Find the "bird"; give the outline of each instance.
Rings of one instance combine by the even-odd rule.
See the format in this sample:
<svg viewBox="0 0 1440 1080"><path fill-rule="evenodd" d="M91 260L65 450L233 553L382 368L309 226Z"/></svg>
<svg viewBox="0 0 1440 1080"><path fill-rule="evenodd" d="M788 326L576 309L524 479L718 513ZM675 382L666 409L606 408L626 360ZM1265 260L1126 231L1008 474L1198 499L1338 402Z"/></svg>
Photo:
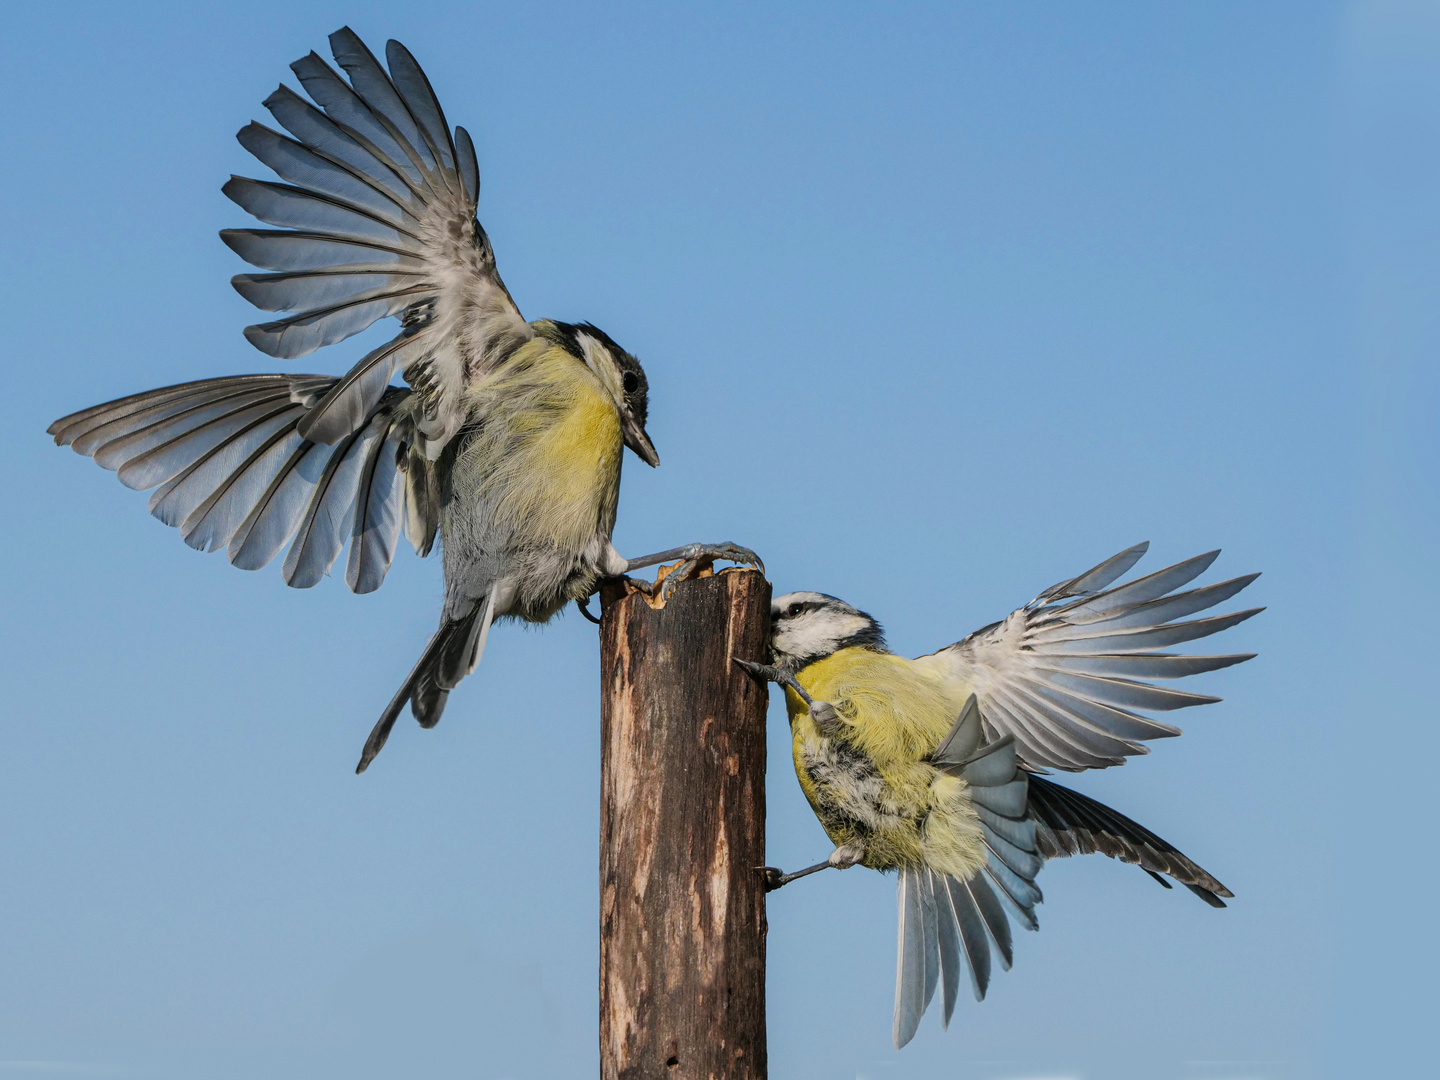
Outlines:
<svg viewBox="0 0 1440 1080"><path fill-rule="evenodd" d="M719 558L763 567L755 553L734 543L686 545L628 560L612 544L624 446L653 468L660 460L647 430L649 381L638 359L591 322L525 321L498 272L491 243L477 216L480 175L473 140L463 127L450 128L430 82L408 49L393 39L385 46L386 68L348 26L328 38L337 70L313 51L290 66L307 97L283 84L263 102L281 130L249 122L236 139L279 180L231 176L222 193L269 228L225 228L220 239L262 273L239 273L231 284L252 305L284 316L244 328L251 345L275 360L291 361L394 317L400 329L342 375L252 374L199 380L122 398L65 416L48 428L56 443L91 457L134 490L154 489L149 510L197 550L225 550L232 565L261 569L289 542L282 573L287 585L307 589L326 576L348 539L345 583L358 594L375 590L387 574L402 530L420 557L441 545L445 590L440 625L370 733L356 771L368 768L407 702L422 728L437 724L451 690L479 664L492 623L503 618L545 623L572 600L582 606L603 579L679 559L667 589Z"/></svg>
<svg viewBox="0 0 1440 1080"><path fill-rule="evenodd" d="M1050 769L1074 772L1117 765L1148 750L1145 741L1178 735L1181 730L1132 710L1166 711L1220 700L1149 683L1229 667L1256 654L1180 655L1161 650L1222 631L1256 615L1262 608L1183 621L1234 596L1260 575L1251 574L1177 593L1215 562L1216 550L1111 588L1149 548L1144 542L1050 588L1006 617L933 654L909 660L890 651L876 618L827 593L793 592L776 598L771 609L770 663L737 662L758 676L784 685L794 764L802 790L835 848L826 860L792 873L761 867L767 892L827 868L864 867L897 874L898 952L893 1038L897 1050L912 1039L938 985L943 987L943 1025L951 1020L964 966L977 1001L984 999L991 971L991 942L1007 971L1014 957L1008 916L1036 930L1037 875L1047 859L1098 852L1139 866L1167 889L1172 877L1215 908L1233 895L1221 882L1170 844L1128 817L1047 777Z"/></svg>

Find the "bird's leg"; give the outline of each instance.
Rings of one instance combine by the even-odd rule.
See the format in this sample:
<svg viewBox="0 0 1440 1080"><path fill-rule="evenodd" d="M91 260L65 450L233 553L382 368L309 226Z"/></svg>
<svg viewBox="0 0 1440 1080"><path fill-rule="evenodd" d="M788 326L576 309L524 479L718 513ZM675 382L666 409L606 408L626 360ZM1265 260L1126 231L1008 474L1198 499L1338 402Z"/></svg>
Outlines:
<svg viewBox="0 0 1440 1080"><path fill-rule="evenodd" d="M761 867L757 868L762 875L764 889L767 893L773 891L795 880L831 867L831 863L827 860L795 872L785 873L775 867Z"/></svg>
<svg viewBox="0 0 1440 1080"><path fill-rule="evenodd" d="M661 601L668 599L676 585L691 578L718 559L756 567L764 574L764 563L754 551L731 542L714 544L696 543L625 561L624 573L680 559L682 563L666 577L660 587Z"/></svg>
<svg viewBox="0 0 1440 1080"><path fill-rule="evenodd" d="M793 881L828 868L846 869L856 864L864 855L862 846L854 842L837 847L825 861L795 872L785 873L774 867L763 867L759 868L764 878L764 888L767 893Z"/></svg>
<svg viewBox="0 0 1440 1080"><path fill-rule="evenodd" d="M732 657L732 662L744 668L751 673L764 681L777 683L794 690L809 707L814 701L793 676L788 674L773 666L761 664Z"/></svg>
<svg viewBox="0 0 1440 1080"><path fill-rule="evenodd" d="M732 657L732 661L762 679L780 684L793 690L807 706L811 717L822 735L833 739L843 731L843 724L834 705L827 701L812 698L792 675L788 674L773 666L759 664Z"/></svg>

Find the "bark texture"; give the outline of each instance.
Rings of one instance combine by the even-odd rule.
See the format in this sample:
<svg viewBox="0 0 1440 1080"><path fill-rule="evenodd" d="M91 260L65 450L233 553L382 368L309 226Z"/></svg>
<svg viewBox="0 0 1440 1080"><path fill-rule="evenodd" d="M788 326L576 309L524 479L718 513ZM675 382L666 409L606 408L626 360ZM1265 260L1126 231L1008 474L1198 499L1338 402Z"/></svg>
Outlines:
<svg viewBox="0 0 1440 1080"><path fill-rule="evenodd" d="M600 1031L602 1080L762 1080L766 1076L764 892L757 868L764 865L766 688L729 660L731 656L763 662L769 619L770 585L758 571L733 571L680 584L664 608L652 608L645 597L615 583L602 592L602 702Z"/></svg>

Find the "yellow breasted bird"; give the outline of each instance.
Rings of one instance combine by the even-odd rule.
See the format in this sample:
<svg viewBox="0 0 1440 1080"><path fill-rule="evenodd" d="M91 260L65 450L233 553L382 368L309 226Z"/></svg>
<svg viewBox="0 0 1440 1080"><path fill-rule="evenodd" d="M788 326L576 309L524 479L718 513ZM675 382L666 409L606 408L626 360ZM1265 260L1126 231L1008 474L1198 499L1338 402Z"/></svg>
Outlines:
<svg viewBox="0 0 1440 1080"><path fill-rule="evenodd" d="M1259 575L1253 574L1177 593L1210 566L1216 551L1110 588L1147 550L1142 543L1047 591L1011 615L936 653L911 660L888 651L879 622L833 596L810 592L789 593L772 603L771 666L743 665L785 686L795 767L802 789L836 849L825 862L788 874L765 867L768 889L820 870L858 865L898 873L899 942L893 1038L898 1049L912 1038L937 986L943 986L944 1024L953 1016L963 956L977 1000L986 994L993 943L1007 969L1013 960L1008 914L1036 930L1034 907L1042 898L1034 880L1046 859L1096 851L1138 865L1168 889L1167 874L1217 908L1232 894L1215 878L1156 835L1111 808L1037 774L1047 767L1073 771L1122 764L1127 756L1149 752L1143 741L1181 733L1134 710L1166 711L1220 700L1149 683L1231 666L1255 654L1178 655L1162 650L1233 626L1263 609L1185 620L1235 595Z"/></svg>
<svg viewBox="0 0 1440 1080"><path fill-rule="evenodd" d="M694 544L628 561L612 546L624 445L653 467L659 459L647 433L648 383L637 359L591 323L525 322L498 273L489 239L476 217L480 171L465 128L450 129L427 77L403 44L387 43L388 72L348 27L330 36L333 57L349 81L313 52L290 66L313 102L282 85L264 103L286 134L251 122L236 137L284 182L232 177L222 190L238 205L275 229L228 229L220 236L242 259L269 272L236 276L233 287L258 308L292 314L244 330L252 344L272 357L290 360L354 335L386 316L400 320L399 334L362 358L346 375L259 374L207 379L126 397L64 417L48 429L58 443L90 456L135 490L153 488L150 511L200 551L224 548L233 565L258 570L290 543L282 571L287 585L310 588L325 576L348 540L347 585L360 594L380 587L402 530L422 557L441 539L446 595L439 628L373 730L356 771L364 771L407 702L423 727L438 722L450 690L479 663L492 621L503 616L544 623L569 601L583 602L604 578L676 558L686 559L674 581L715 557L758 564L754 554L733 544ZM399 373L409 388L389 385Z"/></svg>

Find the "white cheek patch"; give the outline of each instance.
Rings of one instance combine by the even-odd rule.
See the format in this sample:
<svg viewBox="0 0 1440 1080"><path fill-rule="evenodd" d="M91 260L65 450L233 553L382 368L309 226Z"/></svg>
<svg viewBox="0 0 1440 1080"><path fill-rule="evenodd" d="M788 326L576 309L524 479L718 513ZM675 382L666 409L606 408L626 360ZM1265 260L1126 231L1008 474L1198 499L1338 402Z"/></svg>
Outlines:
<svg viewBox="0 0 1440 1080"><path fill-rule="evenodd" d="M581 347L587 367L597 376L610 394L618 409L623 411L625 404L621 373L618 364L604 345L593 337L581 331L576 333L576 337Z"/></svg>
<svg viewBox="0 0 1440 1080"><path fill-rule="evenodd" d="M871 625L869 621L856 614L829 609L806 612L792 619L783 620L774 638L775 646L779 652L795 656L829 655L838 645Z"/></svg>

